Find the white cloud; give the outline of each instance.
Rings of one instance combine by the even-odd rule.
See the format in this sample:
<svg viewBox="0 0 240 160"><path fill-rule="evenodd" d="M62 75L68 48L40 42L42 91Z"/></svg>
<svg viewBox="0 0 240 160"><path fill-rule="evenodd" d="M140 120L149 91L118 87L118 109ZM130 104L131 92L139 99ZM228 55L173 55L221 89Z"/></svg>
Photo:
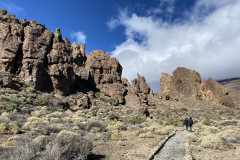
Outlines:
<svg viewBox="0 0 240 160"><path fill-rule="evenodd" d="M127 78L130 81L136 77L137 73L144 75L149 84L152 86L155 91L158 91L160 87L160 77L162 72L171 73L179 66L186 67L198 71L204 80L210 77L217 79L236 77L240 77L239 67L240 52L240 1L236 0L221 0L223 1L214 0L210 1L206 0L198 0L197 2L191 11L187 12L188 20L180 23L171 23L165 22L161 19L157 19L150 16L139 16L134 13L130 15L123 11L117 18L113 20L115 24L123 25L125 28L126 41L116 47L114 51L112 51L112 56L117 58L123 67L123 76ZM200 21L198 16L202 16ZM158 87L155 86L158 82Z"/></svg>
<svg viewBox="0 0 240 160"><path fill-rule="evenodd" d="M17 14L25 14L25 12L23 8L14 3L4 0L0 0L0 8L6 9L8 12L8 13Z"/></svg>
<svg viewBox="0 0 240 160"><path fill-rule="evenodd" d="M70 34L70 37L76 40L78 44L85 44L86 42L87 37L86 36L83 32L77 31L79 32L74 32Z"/></svg>

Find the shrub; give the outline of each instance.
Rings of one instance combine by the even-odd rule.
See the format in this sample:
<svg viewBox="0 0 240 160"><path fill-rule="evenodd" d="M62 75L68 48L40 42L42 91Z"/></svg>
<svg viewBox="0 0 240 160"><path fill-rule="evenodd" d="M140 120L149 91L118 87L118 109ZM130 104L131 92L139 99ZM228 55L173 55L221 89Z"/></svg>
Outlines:
<svg viewBox="0 0 240 160"><path fill-rule="evenodd" d="M111 113L108 115L108 119L111 120L119 120L119 115L116 113Z"/></svg>
<svg viewBox="0 0 240 160"><path fill-rule="evenodd" d="M146 121L146 118L142 115L132 115L128 117L127 116L126 120L128 123L135 124L140 124Z"/></svg>
<svg viewBox="0 0 240 160"><path fill-rule="evenodd" d="M137 137L142 138L154 138L155 137L153 133L152 132L148 132L146 133L142 133Z"/></svg>
<svg viewBox="0 0 240 160"><path fill-rule="evenodd" d="M49 101L49 97L50 99L49 95L45 94L41 94L43 95L38 95L36 99L34 100L33 105L38 106L44 106L48 105Z"/></svg>
<svg viewBox="0 0 240 160"><path fill-rule="evenodd" d="M1 154L0 155L0 159L15 160L30 160L35 158L36 157L36 153L40 150L40 145L31 140L27 139L18 139L16 142L15 147L13 148L2 150Z"/></svg>
<svg viewBox="0 0 240 160"><path fill-rule="evenodd" d="M122 140L122 135L120 133L116 132L116 133L111 134L111 140L116 140L119 141L117 140Z"/></svg>
<svg viewBox="0 0 240 160"><path fill-rule="evenodd" d="M65 135L57 136L54 141L49 143L46 147L46 150L44 156L47 159L75 159L82 160L87 159L87 157L90 153L93 147L92 143L89 141L83 138L79 135L72 134L70 135Z"/></svg>
<svg viewBox="0 0 240 160"><path fill-rule="evenodd" d="M224 138L219 135L214 134L210 134L210 135L205 136L201 138L201 146L205 148L208 148L216 150L225 150L232 149L233 147L233 145L232 145Z"/></svg>
<svg viewBox="0 0 240 160"><path fill-rule="evenodd" d="M100 100L104 102L109 103L112 105L118 106L116 105L120 104L118 102L118 100L113 99L109 97L105 96L98 92L94 94L96 95L95 96L100 99Z"/></svg>
<svg viewBox="0 0 240 160"><path fill-rule="evenodd" d="M154 132L157 134L163 135L167 135L175 129L175 127L173 126L164 126L164 127L156 129Z"/></svg>
<svg viewBox="0 0 240 160"><path fill-rule="evenodd" d="M183 119L178 117L170 116L162 116L158 118L157 122L161 125L171 125L180 127L183 126Z"/></svg>
<svg viewBox="0 0 240 160"><path fill-rule="evenodd" d="M240 135L239 135L235 133L230 133L232 134L229 134L225 137L228 142L233 143L240 144Z"/></svg>
<svg viewBox="0 0 240 160"><path fill-rule="evenodd" d="M179 110L186 112L189 110L186 108L182 108Z"/></svg>
<svg viewBox="0 0 240 160"><path fill-rule="evenodd" d="M205 125L210 126L212 122L210 119L206 118L202 120L202 123Z"/></svg>
<svg viewBox="0 0 240 160"><path fill-rule="evenodd" d="M94 127L96 127L100 128L100 132L102 132L106 131L106 124L105 123L101 121L93 120L94 121L90 121L87 125L86 130L89 131Z"/></svg>
<svg viewBox="0 0 240 160"><path fill-rule="evenodd" d="M18 97L14 95L10 95L6 94L8 95L1 95L0 98L0 113L5 112L3 111L9 112L13 112L11 111L17 110L18 112L19 108L19 107L21 103L18 99Z"/></svg>
<svg viewBox="0 0 240 160"><path fill-rule="evenodd" d="M193 134L189 134L191 135L187 135L187 139L191 142L198 142L199 140L197 136Z"/></svg>
<svg viewBox="0 0 240 160"><path fill-rule="evenodd" d="M0 134L18 134L19 132L19 127L17 122L11 122L8 124L1 123L0 126Z"/></svg>

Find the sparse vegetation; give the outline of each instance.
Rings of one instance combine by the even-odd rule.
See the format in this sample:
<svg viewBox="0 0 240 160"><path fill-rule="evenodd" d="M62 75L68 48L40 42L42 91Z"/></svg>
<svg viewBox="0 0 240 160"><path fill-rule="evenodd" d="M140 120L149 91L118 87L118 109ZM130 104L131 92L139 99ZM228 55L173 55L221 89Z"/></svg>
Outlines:
<svg viewBox="0 0 240 160"><path fill-rule="evenodd" d="M36 99L34 100L33 105L38 106L47 106L49 104L49 100L50 96L47 94L41 94L43 95L38 95Z"/></svg>
<svg viewBox="0 0 240 160"><path fill-rule="evenodd" d="M119 116L117 113L111 113L108 115L108 119L111 120L119 120L120 117Z"/></svg>
<svg viewBox="0 0 240 160"><path fill-rule="evenodd" d="M91 131L94 127L97 128L99 128L99 131L102 132L106 131L106 124L105 123L101 121L93 120L94 121L89 121L86 127L87 132L88 131Z"/></svg>
<svg viewBox="0 0 240 160"><path fill-rule="evenodd" d="M133 124L140 124L146 121L146 118L142 115L138 115L140 114L136 115L131 115L126 118L126 122Z"/></svg>
<svg viewBox="0 0 240 160"><path fill-rule="evenodd" d="M7 111L5 112L11 112L15 110L17 110L18 112L19 108L19 107L21 103L16 95L7 94L5 95L0 95L0 113Z"/></svg>

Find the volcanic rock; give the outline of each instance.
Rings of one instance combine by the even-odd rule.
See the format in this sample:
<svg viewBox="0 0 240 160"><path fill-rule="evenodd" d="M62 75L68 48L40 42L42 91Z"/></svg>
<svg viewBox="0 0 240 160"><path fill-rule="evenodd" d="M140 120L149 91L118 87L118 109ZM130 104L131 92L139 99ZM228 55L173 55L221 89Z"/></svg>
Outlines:
<svg viewBox="0 0 240 160"><path fill-rule="evenodd" d="M171 76L165 73L162 74L161 81L161 96L163 100L176 100L181 99L181 95L187 98L192 98L211 101L218 104L229 106L236 106L236 105L227 92L226 89L217 82L211 79L211 78L207 81L206 82L202 81L199 73L186 68L180 67L179 67L173 72L173 76Z"/></svg>
<svg viewBox="0 0 240 160"><path fill-rule="evenodd" d="M128 92L125 98L126 100L126 104L131 107L142 110L142 109L146 108L149 104L148 101L150 92L151 93L153 94L149 86L146 82L144 77L143 77L138 74L137 73L138 79L136 79L132 80L132 86L128 86L127 88Z"/></svg>

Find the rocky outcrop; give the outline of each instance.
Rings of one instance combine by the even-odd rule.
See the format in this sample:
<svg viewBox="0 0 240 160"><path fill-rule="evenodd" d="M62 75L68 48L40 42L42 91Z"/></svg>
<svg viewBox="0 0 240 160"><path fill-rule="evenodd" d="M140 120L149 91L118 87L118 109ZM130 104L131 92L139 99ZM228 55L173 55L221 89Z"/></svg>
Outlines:
<svg viewBox="0 0 240 160"><path fill-rule="evenodd" d="M124 98L125 92L126 94L126 89L125 85L121 82L122 67L119 62L116 58L111 58L109 54L104 52L100 50L95 50L87 55L86 65L85 68L89 73L89 80L92 86L95 86L99 91L105 95L110 97L116 100L120 103L124 103L125 102Z"/></svg>
<svg viewBox="0 0 240 160"><path fill-rule="evenodd" d="M181 67L179 67L173 72L173 76L171 76L165 73L162 74L161 81L161 98L164 100L177 100L181 98L181 96L203 100L207 100L218 104L229 106L236 106L235 102L234 102L228 94L225 88L215 81L210 78L208 81L202 81L200 76L198 72L185 68Z"/></svg>
<svg viewBox="0 0 240 160"><path fill-rule="evenodd" d="M220 104L227 106L236 106L236 104L229 95L229 94L225 88L217 82L216 81L209 78L209 79L201 84L202 98L204 100L206 100L211 101L215 103Z"/></svg>
<svg viewBox="0 0 240 160"><path fill-rule="evenodd" d="M66 38L63 39L59 28L57 28L54 34L43 25L39 24L35 21L24 20L22 21L18 20L14 15L9 15L6 10L0 9L0 69L11 73L12 75L20 77L26 84L31 86L38 90L46 92L55 92L63 95L67 95L73 91L77 90L82 91L88 91L94 89L99 90L105 94L119 100L122 104L124 100L123 96L126 92L125 85L121 83L121 78L122 68L117 59L111 57L106 53L100 50L91 52L86 58L85 53L85 45L80 45L73 43L71 47L70 41Z"/></svg>
<svg viewBox="0 0 240 160"><path fill-rule="evenodd" d="M48 72L47 74L48 66L47 55L49 54L52 48L52 42L53 36L52 32L45 28L45 26L37 23L34 21L29 21L25 20L21 23L24 28L23 36L22 40L23 42L22 49L20 45L20 49L16 58L21 57L18 63L22 65L17 65L19 71L20 71L19 75L24 81L27 85L32 85L35 89L43 91L52 91L53 89L50 82L50 84L49 85L50 79Z"/></svg>
<svg viewBox="0 0 240 160"><path fill-rule="evenodd" d="M85 67L89 72L90 80L92 84L98 88L98 85L103 84L109 84L121 82L122 67L119 62L116 58L111 58L109 54L104 52L105 51L98 50L94 50L96 51L93 51L87 55L86 67Z"/></svg>
<svg viewBox="0 0 240 160"><path fill-rule="evenodd" d="M125 98L126 100L126 104L131 107L141 110L143 110L147 107L149 106L149 95L153 94L149 86L146 82L144 77L143 77L138 74L138 79L136 79L132 80L132 86L128 86L127 89L128 90L127 94Z"/></svg>
<svg viewBox="0 0 240 160"><path fill-rule="evenodd" d="M66 38L62 39L62 36L60 32L60 29L56 29L56 31L54 35L52 48L51 52L47 55L48 61L49 75L50 75L54 90L58 92L63 92L64 95L68 94L73 90L74 84L74 76L73 63L73 59L71 54L72 52L72 48L68 39Z"/></svg>
<svg viewBox="0 0 240 160"><path fill-rule="evenodd" d="M8 72L14 73L18 72L18 68L20 67L21 63L23 38L23 34L24 28L20 21L13 15L9 15L6 10L2 9L0 9L0 67L5 70L10 71Z"/></svg>

